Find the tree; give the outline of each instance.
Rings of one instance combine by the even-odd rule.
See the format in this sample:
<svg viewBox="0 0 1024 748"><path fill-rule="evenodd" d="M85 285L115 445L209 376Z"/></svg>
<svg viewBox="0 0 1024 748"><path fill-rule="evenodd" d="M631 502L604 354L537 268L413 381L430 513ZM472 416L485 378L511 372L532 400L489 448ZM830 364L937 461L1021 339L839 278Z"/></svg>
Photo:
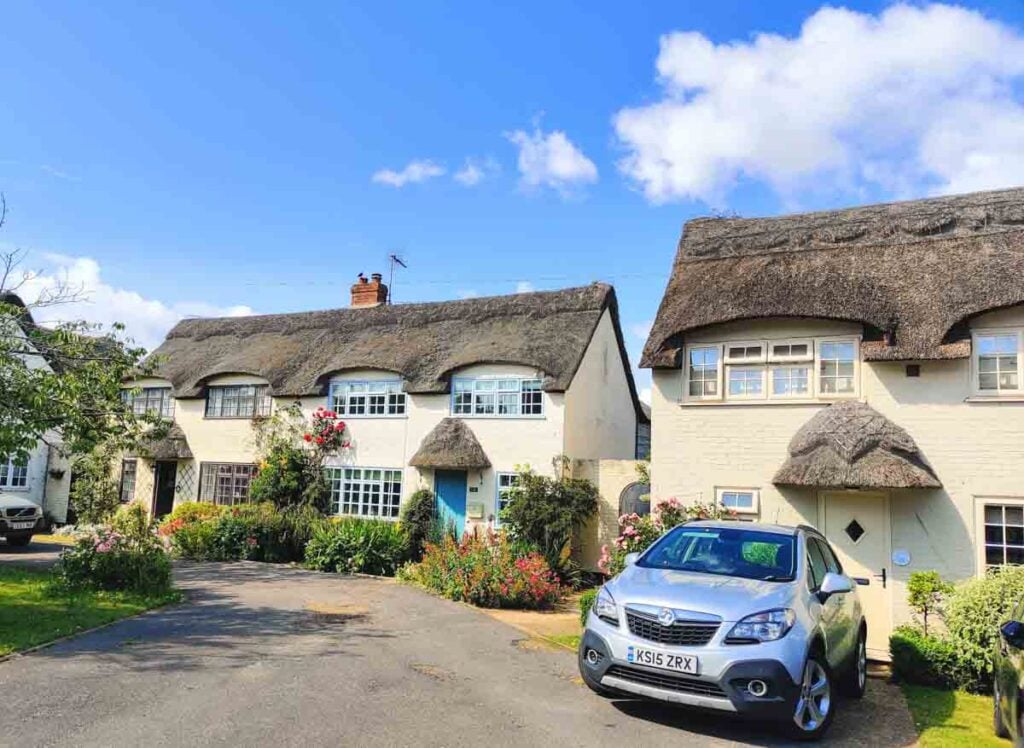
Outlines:
<svg viewBox="0 0 1024 748"><path fill-rule="evenodd" d="M912 610L922 617L923 629L924 633L928 635L928 619L930 614L934 614L940 610L944 598L953 590L953 586L941 578L937 571L918 571L911 574L908 581L908 603Z"/></svg>

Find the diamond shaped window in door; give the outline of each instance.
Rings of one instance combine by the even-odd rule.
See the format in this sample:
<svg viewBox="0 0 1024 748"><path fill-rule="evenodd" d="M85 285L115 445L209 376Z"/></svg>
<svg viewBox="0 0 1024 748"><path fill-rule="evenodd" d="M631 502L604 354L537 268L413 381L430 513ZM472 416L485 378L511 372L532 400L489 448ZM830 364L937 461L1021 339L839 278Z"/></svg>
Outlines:
<svg viewBox="0 0 1024 748"><path fill-rule="evenodd" d="M855 518L844 528L844 531L855 545L859 541L866 531Z"/></svg>

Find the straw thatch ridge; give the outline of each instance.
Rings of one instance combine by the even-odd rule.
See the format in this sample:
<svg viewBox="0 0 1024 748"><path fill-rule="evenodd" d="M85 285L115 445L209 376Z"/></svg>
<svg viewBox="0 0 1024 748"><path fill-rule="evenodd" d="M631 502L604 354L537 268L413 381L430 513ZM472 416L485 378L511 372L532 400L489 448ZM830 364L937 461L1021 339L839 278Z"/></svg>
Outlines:
<svg viewBox="0 0 1024 748"><path fill-rule="evenodd" d="M423 468L463 470L472 470L490 467L491 463L472 430L463 420L454 418L444 418L434 429L425 436L418 449L409 462L411 466Z"/></svg>
<svg viewBox="0 0 1024 748"><path fill-rule="evenodd" d="M331 373L368 367L400 373L407 393L447 393L451 371L477 363L514 363L533 367L545 373L543 388L548 391L567 390L605 310L610 311L627 377L638 414L639 404L622 336L614 290L607 284L595 283L585 287L444 302L408 304L233 318L191 319L179 322L156 352L159 375L170 380L178 397L202 397L205 381L220 374L247 373L266 378L275 397L324 395Z"/></svg>
<svg viewBox="0 0 1024 748"><path fill-rule="evenodd" d="M817 413L798 431L789 444L789 457L773 478L773 484L835 488L941 488L941 483L908 433L865 403L846 401L833 404Z"/></svg>
<svg viewBox="0 0 1024 748"><path fill-rule="evenodd" d="M686 333L704 326L737 320L776 317L825 318L863 323L866 341L862 349L865 360L898 360L962 358L970 355L970 335L965 321L983 312L1024 303L1024 188L772 218L740 219L696 219L685 224L671 276L640 363L645 367L678 367Z"/></svg>
<svg viewBox="0 0 1024 748"><path fill-rule="evenodd" d="M184 432L178 424L174 422L162 437L143 442L135 455L148 459L164 461L193 459L193 455Z"/></svg>

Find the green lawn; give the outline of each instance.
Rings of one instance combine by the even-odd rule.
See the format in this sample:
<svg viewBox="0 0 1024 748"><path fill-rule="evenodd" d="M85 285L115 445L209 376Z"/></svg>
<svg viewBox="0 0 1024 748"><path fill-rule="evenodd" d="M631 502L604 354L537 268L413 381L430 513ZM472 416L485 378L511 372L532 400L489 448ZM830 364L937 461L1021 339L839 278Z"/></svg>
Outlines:
<svg viewBox="0 0 1024 748"><path fill-rule="evenodd" d="M906 684L902 687L919 734L921 748L942 748L969 745L973 748L1007 748L1010 743L995 736L992 725L992 697L958 692L942 691L925 687Z"/></svg>
<svg viewBox="0 0 1024 748"><path fill-rule="evenodd" d="M564 634L560 635L553 635L545 637L559 644L573 649L577 649L581 640L581 635L573 634Z"/></svg>
<svg viewBox="0 0 1024 748"><path fill-rule="evenodd" d="M134 594L106 592L85 592L72 594L55 592L48 587L49 572L14 568L0 568L0 656L5 655L141 612L148 609L180 599L179 593L175 592L160 596L145 596Z"/></svg>

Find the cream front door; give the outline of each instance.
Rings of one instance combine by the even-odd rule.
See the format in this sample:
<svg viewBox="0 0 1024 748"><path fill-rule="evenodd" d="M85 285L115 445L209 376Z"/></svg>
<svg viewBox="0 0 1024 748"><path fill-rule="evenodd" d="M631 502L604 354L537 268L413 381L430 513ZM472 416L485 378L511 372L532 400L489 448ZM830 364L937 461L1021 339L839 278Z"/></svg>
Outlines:
<svg viewBox="0 0 1024 748"><path fill-rule="evenodd" d="M821 496L821 512L824 534L837 554L846 574L857 582L857 592L863 608L868 628L867 647L869 658L889 660L888 638L891 626L891 589L889 499L885 493L843 492L828 492Z"/></svg>

